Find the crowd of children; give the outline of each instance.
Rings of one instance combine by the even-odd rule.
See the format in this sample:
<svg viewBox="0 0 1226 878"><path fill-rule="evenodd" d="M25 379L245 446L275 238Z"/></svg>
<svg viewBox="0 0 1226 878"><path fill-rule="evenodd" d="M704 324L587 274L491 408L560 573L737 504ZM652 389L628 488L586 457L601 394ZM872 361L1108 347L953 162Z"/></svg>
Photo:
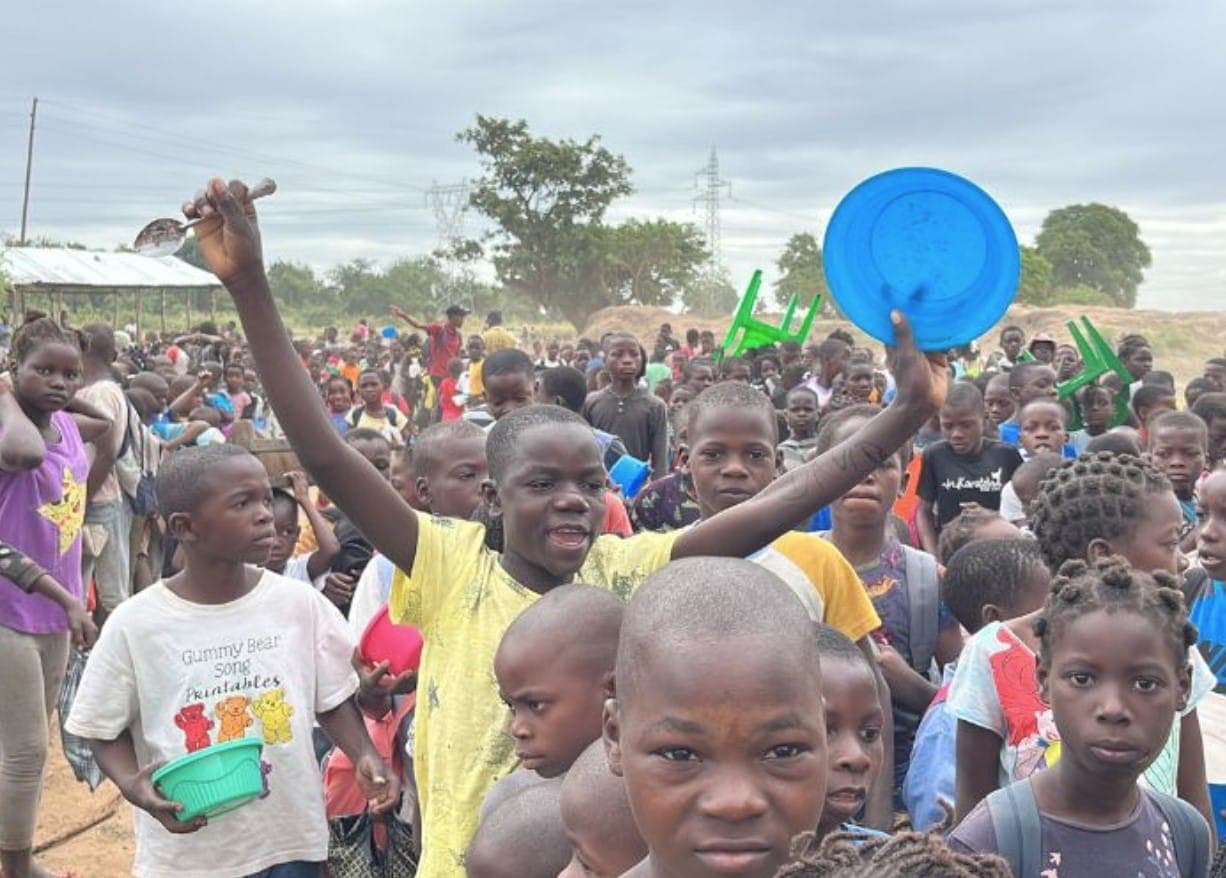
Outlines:
<svg viewBox="0 0 1226 878"><path fill-rule="evenodd" d="M266 286L252 211L240 185L213 184L192 208L202 255L234 296L242 324L142 346L100 324L73 330L38 315L16 331L0 390L0 795L0 875L47 876L31 855L52 709L136 810L134 875L197 878L572 876L848 875L1207 876L1226 817L1226 460L1226 360L1211 360L1181 406L1143 337L1122 338L1118 352L1133 381L1095 381L1071 395L1060 388L1081 370L1076 348L1006 325L994 356L920 354L901 314L884 363L843 330L806 347L791 342L723 358L709 332L675 337L668 323L647 344L627 331L531 351L490 313L483 334L463 335L467 309L452 305L439 323L393 312L418 337L358 324L349 340L290 341ZM266 796L214 820L184 820L151 778L162 763L247 736L262 740ZM425 641L419 666L399 671L360 659L354 645L383 611ZM242 443L252 434L287 436L303 469L275 482ZM649 483L629 496L608 479L610 465L628 454L651 471ZM60 688L72 642L84 667L67 700Z"/></svg>

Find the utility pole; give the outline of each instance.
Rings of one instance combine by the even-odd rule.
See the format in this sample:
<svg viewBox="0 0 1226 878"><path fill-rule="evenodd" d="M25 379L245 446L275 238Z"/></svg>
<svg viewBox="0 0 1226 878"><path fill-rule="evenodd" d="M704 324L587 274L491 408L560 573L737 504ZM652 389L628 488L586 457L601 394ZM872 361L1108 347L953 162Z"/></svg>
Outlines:
<svg viewBox="0 0 1226 878"><path fill-rule="evenodd" d="M457 184L441 185L436 181L432 181L432 187L425 192L426 205L430 207L435 217L439 238L439 251L442 255L444 273L446 274L448 287L454 288L458 279L459 270L451 251L454 245L463 235L465 214L469 205L470 185L466 179ZM474 306L475 302L469 302L469 306Z"/></svg>
<svg viewBox="0 0 1226 878"><path fill-rule="evenodd" d="M26 242L27 223L32 164L33 147L36 116L38 103L38 98L34 96L31 110L27 149L27 156L21 217L20 238L20 244L24 246Z"/></svg>
<svg viewBox="0 0 1226 878"><path fill-rule="evenodd" d="M730 182L720 179L718 160L715 147L713 145L707 164L696 173L696 187L702 191L694 200L695 210L702 203L705 215L706 239L709 252L708 271L712 278L718 277L721 270L721 255L720 200L725 195L730 196Z"/></svg>

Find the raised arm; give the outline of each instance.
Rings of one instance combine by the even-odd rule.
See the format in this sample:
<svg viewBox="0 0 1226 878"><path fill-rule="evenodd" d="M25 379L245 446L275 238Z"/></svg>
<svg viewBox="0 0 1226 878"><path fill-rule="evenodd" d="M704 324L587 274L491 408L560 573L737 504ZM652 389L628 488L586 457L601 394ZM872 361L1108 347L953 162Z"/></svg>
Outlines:
<svg viewBox="0 0 1226 878"><path fill-rule="evenodd" d="M245 184L214 179L207 188L204 200L184 206L188 218L204 217L195 229L198 244L213 273L224 283L233 298L269 400L281 426L302 463L331 500L344 511L371 543L403 570L411 572L415 556L418 523L416 515L391 486L356 450L344 443L332 425L306 370L301 366L269 291L254 208L246 198Z"/></svg>
<svg viewBox="0 0 1226 878"><path fill-rule="evenodd" d="M328 571L332 562L340 552L341 546L331 523L326 520L310 498L305 474L299 470L287 473L292 494L305 515L315 536L317 548L309 557L307 567L308 577L313 581Z"/></svg>
<svg viewBox="0 0 1226 878"><path fill-rule="evenodd" d="M422 322L417 320L398 306L392 306L391 311L392 315L398 319L402 320L418 330L424 331L428 331L428 324Z"/></svg>
<svg viewBox="0 0 1226 878"><path fill-rule="evenodd" d="M0 374L0 470L10 472L34 470L40 467L46 455L46 445L38 429L25 414L13 393L13 386L8 374Z"/></svg>
<svg viewBox="0 0 1226 878"><path fill-rule="evenodd" d="M922 353L914 346L909 325L897 310L891 316L898 341L897 381L898 391L895 401L854 435L808 463L781 476L755 497L722 512L687 531L674 545L672 558L702 555L744 557L759 550L850 490L899 448L927 421L943 402L948 382L948 372L944 355Z"/></svg>

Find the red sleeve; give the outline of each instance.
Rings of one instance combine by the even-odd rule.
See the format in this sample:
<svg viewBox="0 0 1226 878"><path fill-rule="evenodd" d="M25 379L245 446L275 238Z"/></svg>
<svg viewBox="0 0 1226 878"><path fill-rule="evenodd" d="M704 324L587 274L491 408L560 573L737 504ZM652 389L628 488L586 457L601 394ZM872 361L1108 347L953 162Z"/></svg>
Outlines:
<svg viewBox="0 0 1226 878"><path fill-rule="evenodd" d="M615 534L622 537L629 537L634 533L625 505L619 495L609 490L605 496L606 509L603 530L604 534Z"/></svg>

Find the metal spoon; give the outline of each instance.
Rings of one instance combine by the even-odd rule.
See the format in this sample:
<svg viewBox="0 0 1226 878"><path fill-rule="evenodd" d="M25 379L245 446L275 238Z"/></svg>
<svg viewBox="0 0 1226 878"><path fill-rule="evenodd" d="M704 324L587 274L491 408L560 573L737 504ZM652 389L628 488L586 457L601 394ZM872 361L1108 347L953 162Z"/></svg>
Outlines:
<svg viewBox="0 0 1226 878"><path fill-rule="evenodd" d="M160 218L148 223L137 235L133 245L134 250L139 254L152 257L159 257L175 254L182 246L188 230L200 222L200 217L186 222L171 218ZM254 200L274 193L277 187L275 181L269 178L264 178L248 191L248 200Z"/></svg>

